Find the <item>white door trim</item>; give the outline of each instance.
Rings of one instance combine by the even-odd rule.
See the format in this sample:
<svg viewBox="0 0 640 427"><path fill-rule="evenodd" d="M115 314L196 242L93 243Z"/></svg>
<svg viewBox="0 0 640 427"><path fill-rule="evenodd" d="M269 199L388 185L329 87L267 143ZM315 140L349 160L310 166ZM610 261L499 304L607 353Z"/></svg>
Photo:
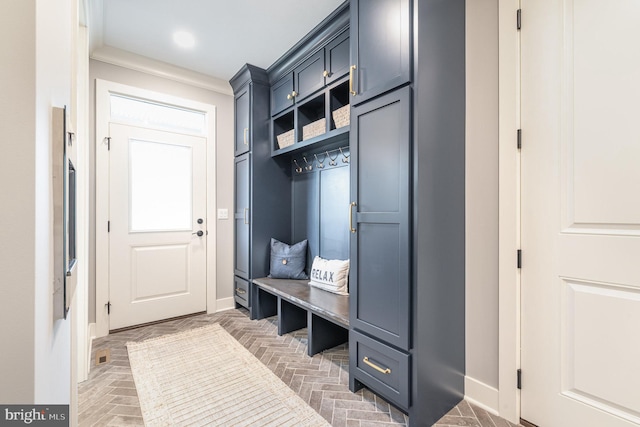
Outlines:
<svg viewBox="0 0 640 427"><path fill-rule="evenodd" d="M78 24L77 33L75 60L76 64L72 80L76 86L74 98L71 105L71 116L77 139L80 143L76 144L78 168L76 172L77 176L77 249L78 259L77 274L78 280L73 303L73 307L76 326L76 339L73 343L72 348L77 354L75 369L78 383L87 381L90 368L90 350L91 336L89 330L88 312L89 304L89 271L90 189L89 169L90 159L88 141L90 141L89 120L89 64L87 27Z"/></svg>
<svg viewBox="0 0 640 427"><path fill-rule="evenodd" d="M207 214L208 233L206 237L207 253L207 277L206 281L207 297L207 312L212 313L216 311L216 214L216 107L212 105L108 81L96 79L96 133L95 137L96 145L96 337L107 336L109 331L109 321L106 306L109 300L109 239L107 228L109 201L109 161L105 137L109 134L110 115L109 110L109 97L111 92L202 112L206 114L207 132L204 136L207 140L206 160Z"/></svg>
<svg viewBox="0 0 640 427"><path fill-rule="evenodd" d="M520 421L520 393L517 387L517 370L520 366L520 273L517 268L517 252L520 242L520 155L516 145L516 133L520 125L520 36L516 26L516 17L520 0L499 1L499 190L499 345L499 371L498 375L499 403L499 415L516 424Z"/></svg>

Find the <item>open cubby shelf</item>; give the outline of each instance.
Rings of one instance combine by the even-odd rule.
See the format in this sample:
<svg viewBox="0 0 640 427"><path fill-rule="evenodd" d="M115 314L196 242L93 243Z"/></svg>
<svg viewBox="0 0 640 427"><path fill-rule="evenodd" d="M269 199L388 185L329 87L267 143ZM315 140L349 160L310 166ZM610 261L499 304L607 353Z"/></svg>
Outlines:
<svg viewBox="0 0 640 427"><path fill-rule="evenodd" d="M344 78L301 103L296 105L274 117L272 121L272 157L293 153L305 149L321 148L348 137L349 125L337 127L334 118L333 112L349 105L349 78ZM304 127L324 119L324 133L304 139ZM280 148L277 137L293 130L293 144Z"/></svg>

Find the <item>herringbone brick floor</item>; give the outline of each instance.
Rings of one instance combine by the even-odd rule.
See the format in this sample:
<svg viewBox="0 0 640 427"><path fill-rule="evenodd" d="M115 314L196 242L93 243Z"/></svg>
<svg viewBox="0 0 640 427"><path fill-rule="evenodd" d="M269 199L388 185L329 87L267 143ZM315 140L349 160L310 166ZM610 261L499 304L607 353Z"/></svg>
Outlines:
<svg viewBox="0 0 640 427"><path fill-rule="evenodd" d="M125 345L128 341L141 341L149 338L182 331L217 322L260 360L335 427L406 426L409 418L391 405L365 388L356 393L351 393L348 388L348 347L343 345L316 355L311 358L306 355L306 329L278 337L275 318L251 321L246 310L231 310L213 315L200 315L116 333L94 341L92 363L89 379L78 386L79 404L79 426L142 426L143 422ZM435 426L502 427L514 427L511 423L463 401L441 420ZM103 349L110 349L111 361L95 367L95 352Z"/></svg>

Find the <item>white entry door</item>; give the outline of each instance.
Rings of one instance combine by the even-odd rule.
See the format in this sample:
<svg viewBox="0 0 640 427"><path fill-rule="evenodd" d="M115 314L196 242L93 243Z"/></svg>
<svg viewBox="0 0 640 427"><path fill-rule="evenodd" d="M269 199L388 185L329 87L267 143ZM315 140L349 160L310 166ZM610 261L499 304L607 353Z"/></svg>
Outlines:
<svg viewBox="0 0 640 427"><path fill-rule="evenodd" d="M626 427L640 425L640 130L640 0L532 0L522 2L522 152L522 351L521 356L522 378L521 417L541 427Z"/></svg>
<svg viewBox="0 0 640 427"><path fill-rule="evenodd" d="M111 330L203 311L206 307L206 175L205 138L112 123L110 127L110 206L109 259L110 326Z"/></svg>

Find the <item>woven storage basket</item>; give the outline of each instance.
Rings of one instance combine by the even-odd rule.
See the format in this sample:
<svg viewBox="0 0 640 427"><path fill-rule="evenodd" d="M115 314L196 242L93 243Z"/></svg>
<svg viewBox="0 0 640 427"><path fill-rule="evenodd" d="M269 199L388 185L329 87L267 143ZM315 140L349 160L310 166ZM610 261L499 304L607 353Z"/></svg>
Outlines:
<svg viewBox="0 0 640 427"><path fill-rule="evenodd" d="M333 111L332 113L336 128L337 129L346 126L350 125L350 105L348 104L344 106Z"/></svg>
<svg viewBox="0 0 640 427"><path fill-rule="evenodd" d="M303 127L303 141L323 134L326 132L326 118L322 118Z"/></svg>
<svg viewBox="0 0 640 427"><path fill-rule="evenodd" d="M294 129L291 129L291 130L278 135L277 134L277 139L278 145L280 149L293 145L294 141Z"/></svg>

